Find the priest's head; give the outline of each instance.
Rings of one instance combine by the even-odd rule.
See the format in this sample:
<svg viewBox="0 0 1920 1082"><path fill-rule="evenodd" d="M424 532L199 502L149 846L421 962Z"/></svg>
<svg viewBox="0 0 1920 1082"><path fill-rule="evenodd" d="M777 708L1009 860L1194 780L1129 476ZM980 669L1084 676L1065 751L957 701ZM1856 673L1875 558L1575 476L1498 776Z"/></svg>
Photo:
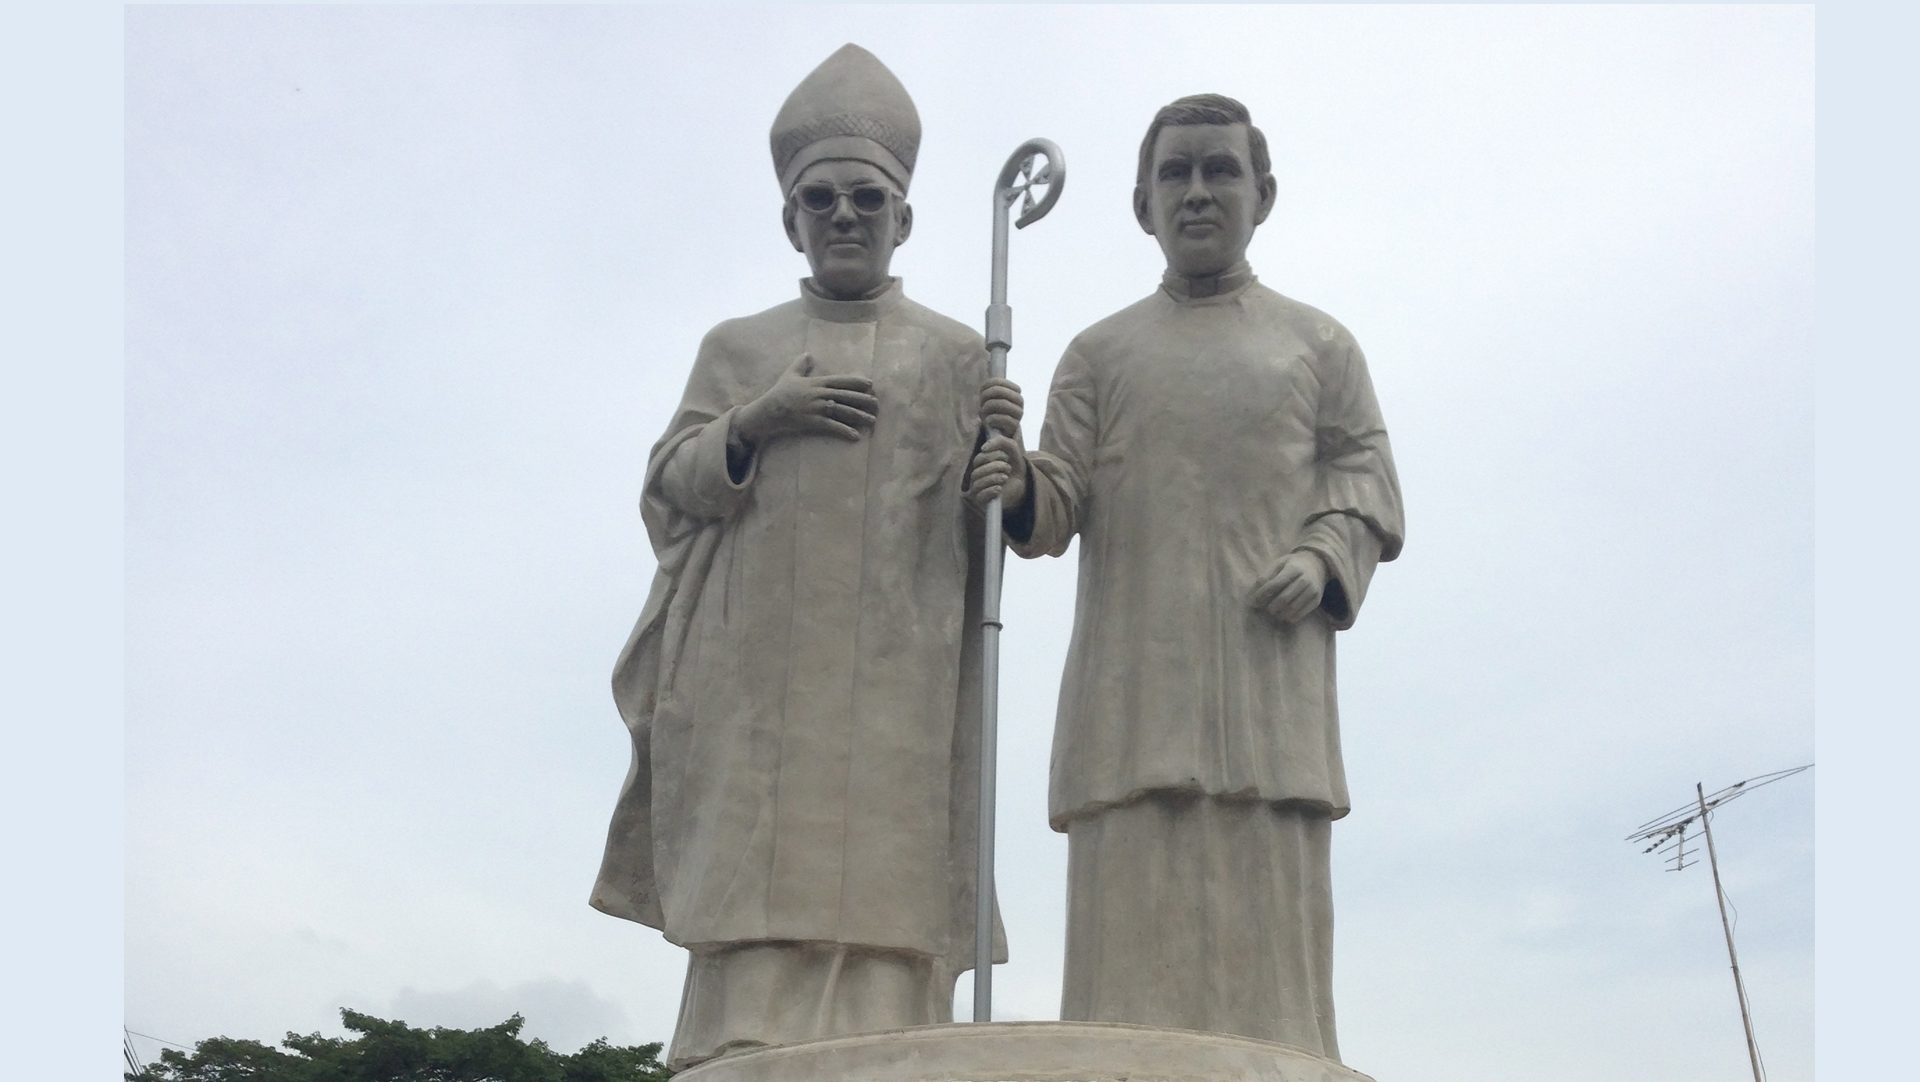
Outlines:
<svg viewBox="0 0 1920 1082"><path fill-rule="evenodd" d="M917 111L899 80L868 51L849 43L827 58L794 89L776 117L770 135L773 164L784 195L783 226L794 248L807 256L815 288L839 299L856 299L880 291L891 282L889 271L893 251L910 236L913 212L905 199L921 135Z"/></svg>
<svg viewBox="0 0 1920 1082"><path fill-rule="evenodd" d="M1133 200L1136 217L1143 230L1156 238L1172 272L1195 277L1219 275L1243 260L1254 230L1272 211L1276 192L1266 140L1241 103L1223 95L1202 94L1182 98L1158 110L1142 143Z"/></svg>

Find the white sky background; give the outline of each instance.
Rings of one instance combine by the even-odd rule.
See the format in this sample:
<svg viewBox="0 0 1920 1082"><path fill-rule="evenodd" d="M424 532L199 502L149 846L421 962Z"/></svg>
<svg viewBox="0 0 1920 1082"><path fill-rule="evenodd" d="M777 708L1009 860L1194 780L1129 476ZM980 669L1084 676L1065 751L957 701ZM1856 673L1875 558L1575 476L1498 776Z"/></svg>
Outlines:
<svg viewBox="0 0 1920 1082"><path fill-rule="evenodd" d="M607 679L653 570L635 503L647 448L662 432L706 328L790 298L806 265L782 237L765 130L792 85L845 40L873 49L908 85L924 122L913 238L894 261L912 297L971 324L986 304L989 187L1007 153L1033 134L1061 143L1070 173L1057 210L1013 239L1014 374L1035 404L1071 334L1153 289L1161 260L1127 207L1139 137L1160 103L1206 89L1243 99L1274 146L1281 201L1249 253L1263 282L1339 317L1366 348L1408 497L1407 553L1382 569L1340 657L1343 727L1355 812L1335 828L1336 986L1346 1061L1377 1078L1737 1081L1750 1075L1705 866L1674 876L1621 837L1693 792L1813 759L1813 16L1783 8L750 8L707 12L641 8L129 9L126 27L126 1025L174 1041L337 1029L341 1005L426 1025L487 1025L516 1010L557 1047L670 1036L685 956L654 933L584 905L628 752ZM1057 1015L1066 845L1043 822L1048 739L1074 594L1072 556L1008 568L1002 717L1001 894L1014 957L995 979L998 1018ZM1812 1078L1813 773L1752 794L1714 820L1758 1034L1772 1082Z"/></svg>

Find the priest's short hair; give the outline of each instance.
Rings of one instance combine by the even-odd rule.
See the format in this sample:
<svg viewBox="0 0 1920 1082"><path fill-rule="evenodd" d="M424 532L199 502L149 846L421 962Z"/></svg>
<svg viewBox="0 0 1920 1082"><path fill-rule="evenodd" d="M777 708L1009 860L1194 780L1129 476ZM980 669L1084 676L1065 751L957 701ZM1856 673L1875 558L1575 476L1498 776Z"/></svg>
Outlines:
<svg viewBox="0 0 1920 1082"><path fill-rule="evenodd" d="M1220 94L1198 94L1183 97L1161 108L1151 122L1141 146L1136 181L1137 186L1147 185L1151 171L1154 145L1161 128L1171 125L1245 124L1248 130L1251 165L1255 177L1263 177L1271 173L1271 162L1266 138L1260 129L1252 124L1248 108L1236 99Z"/></svg>

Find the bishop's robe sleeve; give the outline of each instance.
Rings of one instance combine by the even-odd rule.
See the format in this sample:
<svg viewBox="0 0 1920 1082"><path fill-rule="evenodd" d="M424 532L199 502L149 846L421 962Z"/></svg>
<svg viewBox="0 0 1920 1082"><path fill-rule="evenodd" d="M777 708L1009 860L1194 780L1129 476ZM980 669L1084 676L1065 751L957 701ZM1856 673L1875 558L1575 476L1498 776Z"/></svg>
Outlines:
<svg viewBox="0 0 1920 1082"><path fill-rule="evenodd" d="M701 345L680 404L669 429L650 455L641 508L657 550L677 541L700 525L729 517L741 506L757 472L757 455L733 438L733 422L739 408L763 390L753 376L750 351L736 347L724 324L708 334Z"/></svg>
<svg viewBox="0 0 1920 1082"><path fill-rule="evenodd" d="M1012 551L1025 558L1062 555L1079 529L1089 491L1091 468L1098 432L1097 403L1090 369L1077 345L1069 345L1056 371L1049 396L1038 450L1030 454L1029 500L1024 514L1010 515L1005 532Z"/></svg>
<svg viewBox="0 0 1920 1082"><path fill-rule="evenodd" d="M1332 346L1316 420L1316 495L1297 549L1315 552L1325 560L1332 573L1320 607L1338 630L1353 625L1377 564L1398 557L1403 541L1404 525L1400 489L1387 434L1365 361L1356 343L1342 331Z"/></svg>
<svg viewBox="0 0 1920 1082"><path fill-rule="evenodd" d="M728 517L740 504L757 470L757 456L733 437L732 424L739 407L730 407L702 424L664 454L658 473L658 487L663 499L678 510L693 517L710 520Z"/></svg>

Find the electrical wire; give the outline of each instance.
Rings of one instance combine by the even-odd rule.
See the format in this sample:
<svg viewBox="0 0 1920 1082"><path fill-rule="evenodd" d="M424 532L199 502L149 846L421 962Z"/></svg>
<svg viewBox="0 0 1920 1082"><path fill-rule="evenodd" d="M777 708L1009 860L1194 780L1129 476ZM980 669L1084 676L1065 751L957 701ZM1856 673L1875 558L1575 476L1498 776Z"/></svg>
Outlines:
<svg viewBox="0 0 1920 1082"><path fill-rule="evenodd" d="M133 1036L139 1037L172 1047L191 1052L195 1050L194 1046L187 1045L124 1028L124 1032Z"/></svg>
<svg viewBox="0 0 1920 1082"><path fill-rule="evenodd" d="M144 1067L132 1046L131 1038L123 1026L123 1056L127 1062L130 1074L136 1077L141 1076L144 1072Z"/></svg>

